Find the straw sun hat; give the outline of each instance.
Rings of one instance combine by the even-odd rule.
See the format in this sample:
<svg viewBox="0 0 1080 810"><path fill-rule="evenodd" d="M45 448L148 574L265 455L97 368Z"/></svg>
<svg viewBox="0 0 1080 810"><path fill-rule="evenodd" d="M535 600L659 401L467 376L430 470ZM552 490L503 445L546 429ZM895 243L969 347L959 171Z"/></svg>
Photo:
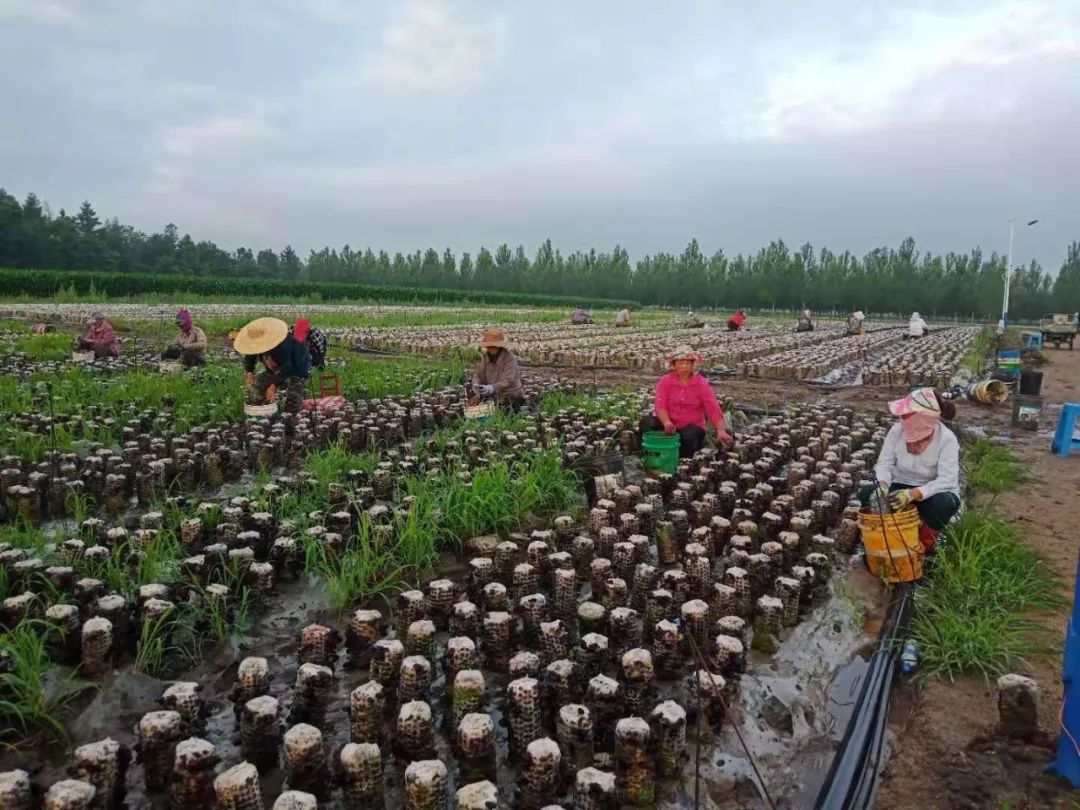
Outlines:
<svg viewBox="0 0 1080 810"><path fill-rule="evenodd" d="M502 330L496 329L489 329L484 332L483 338L479 345L481 349L492 347L499 348L508 348L505 336Z"/></svg>
<svg viewBox="0 0 1080 810"><path fill-rule="evenodd" d="M234 349L241 354L248 355L257 355L266 353L284 341L288 334L288 326L284 321L269 317L264 317L253 321L244 326L239 332L234 341Z"/></svg>
<svg viewBox="0 0 1080 810"><path fill-rule="evenodd" d="M678 360L691 360L696 363L701 361L701 355L695 352L691 346L684 344L677 347L674 351L667 359L669 364L673 364Z"/></svg>

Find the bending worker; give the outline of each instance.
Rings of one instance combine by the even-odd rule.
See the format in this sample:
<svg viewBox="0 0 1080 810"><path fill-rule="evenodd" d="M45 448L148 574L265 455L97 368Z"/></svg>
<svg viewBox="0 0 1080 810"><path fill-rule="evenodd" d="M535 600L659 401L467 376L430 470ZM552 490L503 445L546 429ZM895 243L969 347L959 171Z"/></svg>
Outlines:
<svg viewBox="0 0 1080 810"><path fill-rule="evenodd" d="M743 310L738 309L735 314L730 317L727 322L728 331L740 331L745 323L747 318Z"/></svg>
<svg viewBox="0 0 1080 810"><path fill-rule="evenodd" d="M310 357L305 343L291 335L287 324L279 319L266 317L250 322L240 330L234 342L234 348L242 355L248 391L247 400L249 404L267 404L275 402L279 387L285 391L284 412L295 413L300 410L310 370ZM256 375L256 365L261 360L265 369Z"/></svg>
<svg viewBox="0 0 1080 810"><path fill-rule="evenodd" d="M107 357L118 358L120 354L119 349L119 343L115 331L111 325L100 312L94 312L88 321L89 328L84 338L78 338L77 343L78 348L82 350L92 350L96 359Z"/></svg>
<svg viewBox="0 0 1080 810"><path fill-rule="evenodd" d="M875 468L876 488L895 511L914 504L921 519L919 537L924 549L930 552L939 533L959 510L959 445L956 435L940 421L952 418L956 412L953 402L943 399L931 388L918 388L903 398L889 403L890 412L899 418L886 435ZM875 485L868 485L860 490L859 497L864 507L869 507L875 490Z"/></svg>
<svg viewBox="0 0 1080 810"><path fill-rule="evenodd" d="M913 312L910 319L908 327L908 332L904 339L913 339L920 338L928 334L928 328L925 322L918 312Z"/></svg>
<svg viewBox="0 0 1080 810"><path fill-rule="evenodd" d="M163 355L163 359L170 360L178 360L186 367L199 366L204 365L206 361L207 339L202 329L194 325L190 312L186 309L179 309L175 321L178 328L173 345L167 347Z"/></svg>
<svg viewBox="0 0 1080 810"><path fill-rule="evenodd" d="M814 330L811 311L805 308L800 314L798 319L797 332L809 332Z"/></svg>
<svg viewBox="0 0 1080 810"><path fill-rule="evenodd" d="M631 307L625 307L618 311L614 325L617 327L627 327L631 326Z"/></svg>
<svg viewBox="0 0 1080 810"><path fill-rule="evenodd" d="M865 318L865 314L860 310L856 310L849 316L846 335L853 336L863 334L863 329Z"/></svg>
<svg viewBox="0 0 1080 810"><path fill-rule="evenodd" d="M311 367L321 370L325 368L325 360L328 343L328 338L321 329L311 327L309 318L303 317L297 320L291 330L291 334L299 341L305 344L309 353Z"/></svg>
<svg viewBox="0 0 1080 810"><path fill-rule="evenodd" d="M692 310L688 312L685 322L684 320L684 328L689 328L693 329L700 328L704 328L705 322L696 316Z"/></svg>
<svg viewBox="0 0 1080 810"><path fill-rule="evenodd" d="M680 458L691 458L704 446L706 437L706 419L713 425L718 441L726 446L733 444L733 437L726 431L724 415L713 390L707 379L696 371L695 365L702 359L689 345L680 345L668 359L671 371L659 380L655 388L654 414L641 420L641 431L660 430L669 435L680 433Z"/></svg>
<svg viewBox="0 0 1080 810"><path fill-rule="evenodd" d="M592 323L592 319L588 311L581 307L577 307L573 312L571 318L571 325L586 325Z"/></svg>
<svg viewBox="0 0 1080 810"><path fill-rule="evenodd" d="M519 411L524 404L525 398L520 369L516 357L509 351L504 333L497 329L490 329L485 331L483 339L479 345L483 355L475 367L472 376L472 385L476 394L472 400L472 404L478 404L481 399L494 399L498 406L514 412Z"/></svg>

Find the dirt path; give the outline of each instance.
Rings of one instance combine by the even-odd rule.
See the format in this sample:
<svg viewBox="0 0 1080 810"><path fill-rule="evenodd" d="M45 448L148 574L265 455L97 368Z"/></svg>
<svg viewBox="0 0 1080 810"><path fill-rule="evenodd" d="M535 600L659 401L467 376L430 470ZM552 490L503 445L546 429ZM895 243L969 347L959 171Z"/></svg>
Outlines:
<svg viewBox="0 0 1080 810"><path fill-rule="evenodd" d="M877 806L883 810L906 808L1076 808L1080 799L1080 792L1070 791L1067 785L1041 773L1054 754L1062 695L1060 646L1069 616L1077 558L1076 525L1080 513L1076 497L1080 489L1080 456L1062 460L1048 451L1062 402L1080 401L1080 351L1050 351L1042 388L1045 403L1038 433L1011 428L1008 408L992 411L965 403L960 408L959 423L981 423L1012 439L1014 451L1033 476L1031 481L1000 497L997 505L1001 513L1021 527L1021 540L1040 556L1061 581L1066 604L1053 614L1036 619L1047 627L1056 649L1032 660L1020 671L1036 679L1041 689L1040 724L1047 737L1041 744L1026 745L1008 742L996 736L996 696L994 685L972 678L951 683L936 681L917 691L905 688L896 692L891 721L897 740Z"/></svg>

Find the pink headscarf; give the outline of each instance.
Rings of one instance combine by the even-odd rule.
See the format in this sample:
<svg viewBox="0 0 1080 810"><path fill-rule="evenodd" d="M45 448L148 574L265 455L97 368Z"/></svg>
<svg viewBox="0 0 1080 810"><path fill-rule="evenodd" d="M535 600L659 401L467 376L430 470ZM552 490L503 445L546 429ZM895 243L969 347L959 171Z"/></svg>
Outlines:
<svg viewBox="0 0 1080 810"><path fill-rule="evenodd" d="M181 328L183 332L187 333L191 331L193 323L192 317L190 313L187 309L180 309L177 314L176 318L176 322Z"/></svg>
<svg viewBox="0 0 1080 810"><path fill-rule="evenodd" d="M914 390L907 396L889 403L890 413L901 417L901 424L905 440L909 444L916 444L931 437L939 424L941 415L939 404L932 388L922 388Z"/></svg>

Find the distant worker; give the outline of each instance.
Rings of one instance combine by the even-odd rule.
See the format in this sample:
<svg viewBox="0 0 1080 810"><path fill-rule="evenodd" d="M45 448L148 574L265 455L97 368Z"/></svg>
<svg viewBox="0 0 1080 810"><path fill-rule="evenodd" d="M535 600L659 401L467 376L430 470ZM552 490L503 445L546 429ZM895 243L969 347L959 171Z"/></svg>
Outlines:
<svg viewBox="0 0 1080 810"><path fill-rule="evenodd" d="M916 339L925 336L929 331L927 325L918 312L913 312L910 319L907 333L904 339Z"/></svg>
<svg viewBox="0 0 1080 810"><path fill-rule="evenodd" d="M718 442L726 446L733 444L733 438L726 430L724 415L714 391L707 378L697 372L695 366L702 358L688 345L680 345L667 360L671 371L658 381L655 391L653 415L644 418L640 425L641 431L661 430L669 435L678 433L680 437L680 458L692 458L704 445L707 434L706 420L714 427Z"/></svg>
<svg viewBox="0 0 1080 810"><path fill-rule="evenodd" d="M956 435L940 421L955 417L955 405L930 388L918 388L903 398L889 403L890 412L900 420L889 429L882 445L874 471L877 483L864 486L858 494L863 507L870 507L875 491L887 499L892 509L898 510L913 504L918 511L921 522L919 538L925 551L931 551L940 532L958 512L960 506L959 463L959 445Z"/></svg>
<svg viewBox="0 0 1080 810"><path fill-rule="evenodd" d="M77 339L77 345L79 349L86 351L92 350L96 359L107 357L117 358L120 354L118 340L115 331L111 325L100 312L94 312L87 322L89 328L85 336Z"/></svg>
<svg viewBox="0 0 1080 810"><path fill-rule="evenodd" d="M810 310L804 309L800 314L798 319L797 332L809 332L814 331L814 326Z"/></svg>
<svg viewBox="0 0 1080 810"><path fill-rule="evenodd" d="M163 353L162 358L168 360L178 360L187 368L204 365L206 361L207 339L203 330L193 324L192 314L186 309L180 309L177 313L175 320L178 330L172 345L168 346Z"/></svg>
<svg viewBox="0 0 1080 810"><path fill-rule="evenodd" d="M577 307L573 312L571 318L571 324L576 325L584 325L592 323L592 318L588 311L581 307Z"/></svg>
<svg viewBox="0 0 1080 810"><path fill-rule="evenodd" d="M850 336L859 335L864 333L864 326L865 316L862 311L858 310L849 315L846 335Z"/></svg>
<svg viewBox="0 0 1080 810"><path fill-rule="evenodd" d="M631 307L626 307L618 311L615 322L615 327L627 327L631 326Z"/></svg>
<svg viewBox="0 0 1080 810"><path fill-rule="evenodd" d="M743 327L747 319L745 314L742 309L738 309L735 314L730 317L727 322L727 327L728 331L740 331Z"/></svg>
<svg viewBox="0 0 1080 810"><path fill-rule="evenodd" d="M284 389L285 397L284 412L295 413L300 410L310 371L311 360L306 344L289 333L288 325L279 319L267 317L250 322L241 329L235 338L234 347L243 357L243 366L246 373L247 399L248 404L268 404L276 401L278 390ZM260 360L265 369L256 375L256 365Z"/></svg>
<svg viewBox="0 0 1080 810"><path fill-rule="evenodd" d="M684 325L684 328L693 329L704 328L705 322L696 316L692 310L688 312Z"/></svg>
<svg viewBox="0 0 1080 810"><path fill-rule="evenodd" d="M996 334L1000 335L1004 334L1006 330L1006 323L1004 317L999 318L996 329Z"/></svg>
<svg viewBox="0 0 1080 810"><path fill-rule="evenodd" d="M325 368L325 361L328 343L328 338L322 330L310 326L309 318L299 318L290 331L297 340L305 343L309 353L312 367L321 370Z"/></svg>
<svg viewBox="0 0 1080 810"><path fill-rule="evenodd" d="M525 397L518 360L509 350L503 331L496 329L485 330L483 339L479 345L483 355L473 370L472 383L474 394L470 401L473 405L478 404L483 400L494 400L497 406L517 413L524 405Z"/></svg>

